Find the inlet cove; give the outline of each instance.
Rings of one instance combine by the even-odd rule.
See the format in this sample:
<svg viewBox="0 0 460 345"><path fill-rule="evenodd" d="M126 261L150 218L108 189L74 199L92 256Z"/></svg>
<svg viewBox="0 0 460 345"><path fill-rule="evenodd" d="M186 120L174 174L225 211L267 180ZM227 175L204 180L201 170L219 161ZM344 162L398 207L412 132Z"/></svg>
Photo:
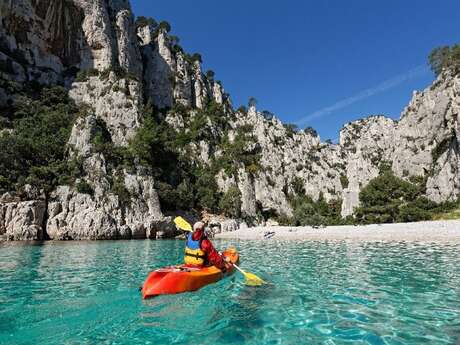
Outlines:
<svg viewBox="0 0 460 345"><path fill-rule="evenodd" d="M411 4L406 1L247 1L47 0L0 0L0 345L121 344L265 345L271 344L460 345L460 49L458 29L460 4L457 0Z"/></svg>

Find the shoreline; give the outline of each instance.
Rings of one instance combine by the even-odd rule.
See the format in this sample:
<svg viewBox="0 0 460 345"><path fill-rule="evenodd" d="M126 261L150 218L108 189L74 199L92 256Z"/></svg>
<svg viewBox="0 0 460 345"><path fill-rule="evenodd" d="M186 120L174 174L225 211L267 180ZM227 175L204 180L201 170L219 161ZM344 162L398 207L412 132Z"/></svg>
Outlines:
<svg viewBox="0 0 460 345"><path fill-rule="evenodd" d="M408 223L377 224L365 225L357 225L329 226L321 228L314 228L310 226L273 226L246 228L241 228L236 231L216 234L215 239L261 240L346 240L369 241L433 241L456 242L460 243L460 220L444 220L440 221L428 221Z"/></svg>

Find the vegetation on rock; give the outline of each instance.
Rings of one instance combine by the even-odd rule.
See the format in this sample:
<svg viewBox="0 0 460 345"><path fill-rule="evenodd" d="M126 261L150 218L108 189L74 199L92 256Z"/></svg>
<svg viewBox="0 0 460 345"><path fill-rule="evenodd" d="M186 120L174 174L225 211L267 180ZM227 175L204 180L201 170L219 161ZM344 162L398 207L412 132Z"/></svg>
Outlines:
<svg viewBox="0 0 460 345"><path fill-rule="evenodd" d="M226 216L236 218L241 218L241 208L242 204L241 197L241 193L238 187L232 186L228 190L222 197L219 204L220 209Z"/></svg>
<svg viewBox="0 0 460 345"><path fill-rule="evenodd" d="M395 176L391 170L382 168L379 176L370 181L368 185L363 188L360 193L361 206L355 209L355 215L357 222L366 224L379 223L408 222L427 220L432 219L433 215L442 211L450 209L453 205L450 203L438 204L430 200L423 196L425 185L425 179L413 177L410 181L406 181Z"/></svg>
<svg viewBox="0 0 460 345"><path fill-rule="evenodd" d="M79 110L74 103L68 96L67 91L61 87L51 87L41 88L32 85L27 88L31 93L24 93L18 97L11 110L6 126L8 130L1 132L0 137L0 193L8 191L20 190L25 184L29 184L47 193L60 183L67 183L79 176L71 176L79 169L74 169L71 162L67 161L66 146L74 121L80 114Z"/></svg>
<svg viewBox="0 0 460 345"><path fill-rule="evenodd" d="M448 46L444 46L436 48L432 51L429 57L429 61L432 70L437 77L443 70L449 70L456 74L460 73L460 45L456 44L450 47Z"/></svg>
<svg viewBox="0 0 460 345"><path fill-rule="evenodd" d="M221 152L222 152L221 156L217 158L216 163L219 169L223 169L229 176L236 176L237 171L242 165L249 174L256 174L260 169L260 149L254 136L252 133L253 128L249 124L238 128L232 141L228 136L224 136L223 140L220 145Z"/></svg>
<svg viewBox="0 0 460 345"><path fill-rule="evenodd" d="M155 19L150 17L139 16L136 18L135 25L137 29L145 26L149 26L156 27L158 24Z"/></svg>

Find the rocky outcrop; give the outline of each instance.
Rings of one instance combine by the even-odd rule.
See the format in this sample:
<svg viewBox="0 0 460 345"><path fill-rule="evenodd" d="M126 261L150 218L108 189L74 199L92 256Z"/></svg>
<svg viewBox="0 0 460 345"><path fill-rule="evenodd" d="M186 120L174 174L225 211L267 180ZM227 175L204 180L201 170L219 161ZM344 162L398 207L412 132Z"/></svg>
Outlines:
<svg viewBox="0 0 460 345"><path fill-rule="evenodd" d="M134 135L142 120L139 110L142 106L142 86L138 81L131 79L118 77L114 72L109 72L106 77L91 77L85 82L74 82L69 93L79 106L90 106L93 114L97 117L105 122L115 145L126 146L128 142Z"/></svg>
<svg viewBox="0 0 460 345"><path fill-rule="evenodd" d="M173 83L175 64L172 54L166 42L166 36L165 32L161 30L155 35L156 29L148 26L141 28L140 34L143 45L141 49L144 62L144 92L147 99L160 109L172 107L174 103L173 94Z"/></svg>
<svg viewBox="0 0 460 345"><path fill-rule="evenodd" d="M378 167L384 161L388 162L396 175L402 178L408 178L412 176L420 176L427 179L427 197L436 202L456 200L460 196L459 182L459 143L458 138L460 106L460 78L447 72L439 76L432 86L421 92L415 92L410 103L404 110L399 121L394 121L383 116L373 117L347 124L341 132L341 144L347 164L346 169L349 185L344 192L343 215L352 215L353 208L359 205L359 191L374 177L378 174Z"/></svg>
<svg viewBox="0 0 460 345"><path fill-rule="evenodd" d="M173 237L176 230L170 217L164 217L161 211L157 193L154 187L154 179L139 168L133 171L120 168L116 169L110 165L103 153L97 152L94 147L92 140L99 116L91 114L78 120L73 129L69 140L70 154L72 158L81 161L85 175L76 184L85 183L91 187L92 192L80 193L70 186L60 186L51 194L48 209L47 233L50 239L64 240L69 239L79 240L86 239L135 239ZM125 142L118 142L114 140L112 144L120 146ZM116 132L109 126L111 134ZM126 132L120 138L127 138Z"/></svg>
<svg viewBox="0 0 460 345"><path fill-rule="evenodd" d="M152 102L158 109L171 108L176 104L180 104L187 108L203 108L208 101L212 100L219 104L229 103L230 102L225 93L221 84L216 82L212 79L207 78L202 72L200 62L196 57L192 57L182 51L181 49L167 33L164 28L153 26L143 26L138 29L138 34L141 44L141 48L144 64L144 75L145 95L146 99Z"/></svg>
<svg viewBox="0 0 460 345"><path fill-rule="evenodd" d="M20 0L16 1L0 1L1 20L0 25L0 75L3 79L16 81L20 83L32 80L47 84L61 83L72 78L77 70L97 69L101 71L117 66L140 78L142 74L142 63L130 6L127 1L87 0L61 0L41 1Z"/></svg>
<svg viewBox="0 0 460 345"><path fill-rule="evenodd" d="M155 200L156 194L148 195L155 192L151 190L142 191L138 190L142 194L137 198L133 198L132 204L128 206L122 204L116 195L106 193L103 199L98 197L79 193L66 186L61 186L53 193L49 205L49 218L47 224L47 232L50 239L59 240L79 240L88 239L92 240L111 239L129 239L162 238L174 236L176 230L170 218L164 218L157 206L159 201ZM144 186L139 185L139 181L131 181L128 187L135 188L150 187L146 181L142 181Z"/></svg>
<svg viewBox="0 0 460 345"><path fill-rule="evenodd" d="M459 133L460 77L452 75L446 72L437 79L434 84L422 92L415 92L409 105L403 112L398 122L383 116L373 116L346 124L340 133L339 145L321 143L319 137L309 130L297 132L290 131L275 118L267 119L252 106L247 113L237 113L237 121L232 125L236 128L245 125L252 126L254 135L261 150L261 164L264 168L250 179L243 173L234 181L221 174L217 178L220 189L224 191L228 189L229 183L236 183L241 191L243 204L242 212L253 217L257 208L267 211L272 210L279 214L291 215L291 209L287 199L293 180L302 181L305 193L315 199L321 194L327 199L342 199L342 216L352 215L355 207L359 206L359 192L368 182L379 174L379 166L386 161L398 177L421 176L427 178L426 196L436 202L456 199L460 196L459 181Z"/></svg>
<svg viewBox="0 0 460 345"><path fill-rule="evenodd" d="M337 147L333 145L322 144L317 134L306 131L295 132L290 130L275 118L268 120L252 106L247 112L237 112L233 128L250 125L253 129L253 133L260 151L260 164L262 169L254 175L241 170L234 181L221 174L217 181L221 190L225 191L233 183L237 183L242 195L242 213L254 217L258 211L269 212L287 215L291 215L292 210L287 199L288 193L292 192L291 185L295 178L300 180L306 193L316 198L322 193L328 199L335 197L341 190L339 174L332 168L343 161Z"/></svg>
<svg viewBox="0 0 460 345"><path fill-rule="evenodd" d="M46 208L46 202L43 200L34 200L32 201L22 201L10 202L0 201L0 235L4 235L5 238L9 240L45 240L45 232L43 227Z"/></svg>
<svg viewBox="0 0 460 345"><path fill-rule="evenodd" d="M341 130L340 137L340 146L343 158L341 166L344 170L341 174L347 182L342 188L342 215L347 216L352 214L355 207L359 206L359 192L368 182L379 174L379 167L382 162L387 161L391 162L392 157L391 153L394 146L396 123L392 120L383 116L375 116L362 120L356 121L347 125Z"/></svg>

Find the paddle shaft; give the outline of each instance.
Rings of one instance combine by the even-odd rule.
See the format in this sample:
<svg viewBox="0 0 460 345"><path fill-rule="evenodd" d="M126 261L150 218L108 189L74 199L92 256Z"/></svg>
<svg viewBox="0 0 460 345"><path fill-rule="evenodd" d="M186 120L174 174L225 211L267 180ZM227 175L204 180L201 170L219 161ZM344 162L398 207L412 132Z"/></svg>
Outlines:
<svg viewBox="0 0 460 345"><path fill-rule="evenodd" d="M239 266L234 263L233 263L230 262L228 263L232 265L244 275L246 275L246 272L239 267ZM226 263L227 261L225 259L225 255L224 257L223 253L219 252L219 253L224 260Z"/></svg>
<svg viewBox="0 0 460 345"><path fill-rule="evenodd" d="M244 275L245 274L247 273L235 264L233 262L232 265Z"/></svg>

